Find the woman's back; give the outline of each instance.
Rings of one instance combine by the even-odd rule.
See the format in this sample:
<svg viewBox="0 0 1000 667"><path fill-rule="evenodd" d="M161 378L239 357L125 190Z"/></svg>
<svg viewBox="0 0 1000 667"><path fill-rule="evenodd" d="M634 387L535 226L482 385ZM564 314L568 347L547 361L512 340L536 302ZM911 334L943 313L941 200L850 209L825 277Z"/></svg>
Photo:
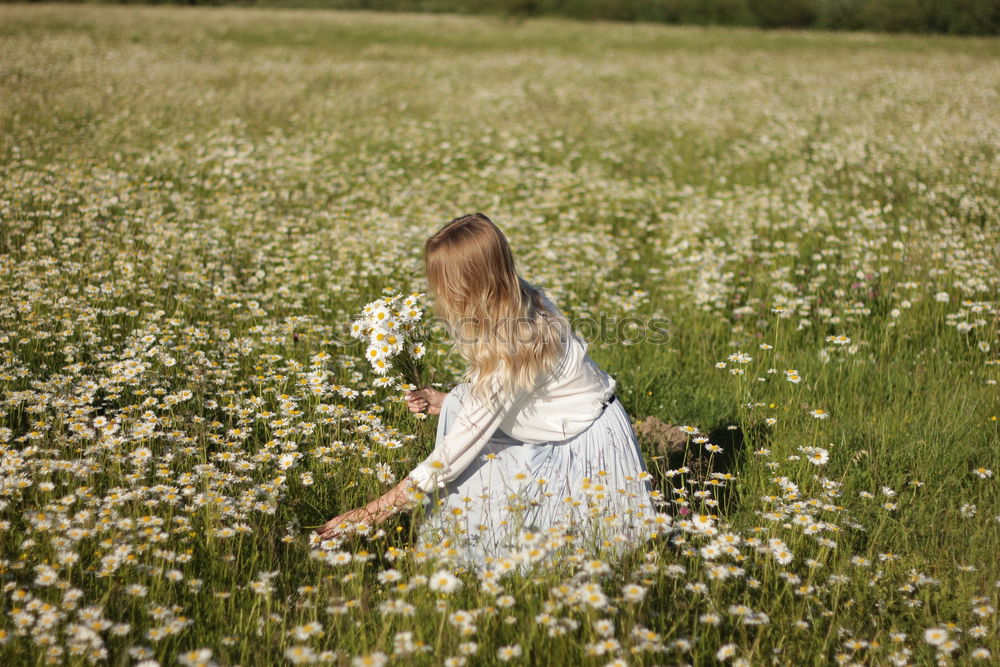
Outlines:
<svg viewBox="0 0 1000 667"><path fill-rule="evenodd" d="M565 340L563 356L542 385L530 394L517 411L511 411L500 423L500 430L524 442L542 442L567 439L581 432L591 425L614 394L616 382L591 359L587 353L586 343L576 335L568 335Z"/></svg>

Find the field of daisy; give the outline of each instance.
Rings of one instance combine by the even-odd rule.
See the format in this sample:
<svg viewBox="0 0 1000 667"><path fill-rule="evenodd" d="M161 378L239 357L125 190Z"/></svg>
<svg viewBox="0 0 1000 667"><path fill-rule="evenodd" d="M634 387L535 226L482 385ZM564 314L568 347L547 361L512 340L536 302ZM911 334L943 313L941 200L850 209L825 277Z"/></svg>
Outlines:
<svg viewBox="0 0 1000 667"><path fill-rule="evenodd" d="M537 664L986 664L997 657L1000 584L1000 303L1000 41L971 39L782 32L333 12L5 4L0 9L0 659L3 665ZM471 572L455 565L453 542L419 542L420 516L404 517L320 544L309 528L369 500L403 476L433 448L434 420L410 416L398 387L380 381L347 328L367 301L423 291L421 242L452 216L479 210L507 232L524 276L547 289L589 342L591 355L618 380L618 396L636 423L660 507L656 535L622 558L577 549L570 535L525 532L517 556ZM430 337L424 358L434 385L447 389L464 370L441 336Z"/></svg>

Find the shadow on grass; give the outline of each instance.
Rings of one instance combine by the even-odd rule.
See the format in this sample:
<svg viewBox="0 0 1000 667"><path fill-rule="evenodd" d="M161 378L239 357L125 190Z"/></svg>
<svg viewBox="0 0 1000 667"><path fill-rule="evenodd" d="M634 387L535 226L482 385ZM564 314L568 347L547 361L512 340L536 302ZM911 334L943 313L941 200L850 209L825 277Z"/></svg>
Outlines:
<svg viewBox="0 0 1000 667"><path fill-rule="evenodd" d="M706 433L688 433L680 427L664 423L655 417L649 417L638 424L636 429L641 446L649 461L654 487L662 491L666 499L677 495L671 490L680 481L687 485L689 494L699 490L710 489L720 512L728 514L735 509L738 494L731 482L739 476L739 468L746 459L744 449L751 443L761 447L767 440L769 431L761 424L755 424L746 432L734 424L734 420L722 420ZM707 442L695 442L695 438L707 437ZM711 451L712 444L720 447L721 451ZM682 474L677 472L685 467L688 471Z"/></svg>

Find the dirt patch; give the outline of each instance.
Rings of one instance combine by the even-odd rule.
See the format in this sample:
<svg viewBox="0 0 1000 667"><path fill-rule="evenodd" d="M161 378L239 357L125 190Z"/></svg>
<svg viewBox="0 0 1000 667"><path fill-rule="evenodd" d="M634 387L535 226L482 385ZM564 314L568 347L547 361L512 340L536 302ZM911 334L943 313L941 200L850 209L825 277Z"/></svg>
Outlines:
<svg viewBox="0 0 1000 667"><path fill-rule="evenodd" d="M666 423L654 416L650 416L636 423L636 433L646 444L651 445L657 455L667 455L683 452L686 444L691 436L678 426Z"/></svg>

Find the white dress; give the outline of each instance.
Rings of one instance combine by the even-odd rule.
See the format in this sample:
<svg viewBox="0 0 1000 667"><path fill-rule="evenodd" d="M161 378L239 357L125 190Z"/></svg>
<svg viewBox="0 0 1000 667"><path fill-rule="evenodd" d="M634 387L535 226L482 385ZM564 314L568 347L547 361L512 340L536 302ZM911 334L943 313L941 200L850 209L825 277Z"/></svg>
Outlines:
<svg viewBox="0 0 1000 667"><path fill-rule="evenodd" d="M457 385L445 398L439 419L434 451L408 477L427 496L426 515L420 529L419 551L474 567L488 567L502 560L520 565L587 548L620 552L663 528L668 519L654 510L648 473L626 411L614 395L615 382L587 356L585 342L571 333L566 339L563 358L541 386L491 406L473 398L466 383Z"/></svg>

